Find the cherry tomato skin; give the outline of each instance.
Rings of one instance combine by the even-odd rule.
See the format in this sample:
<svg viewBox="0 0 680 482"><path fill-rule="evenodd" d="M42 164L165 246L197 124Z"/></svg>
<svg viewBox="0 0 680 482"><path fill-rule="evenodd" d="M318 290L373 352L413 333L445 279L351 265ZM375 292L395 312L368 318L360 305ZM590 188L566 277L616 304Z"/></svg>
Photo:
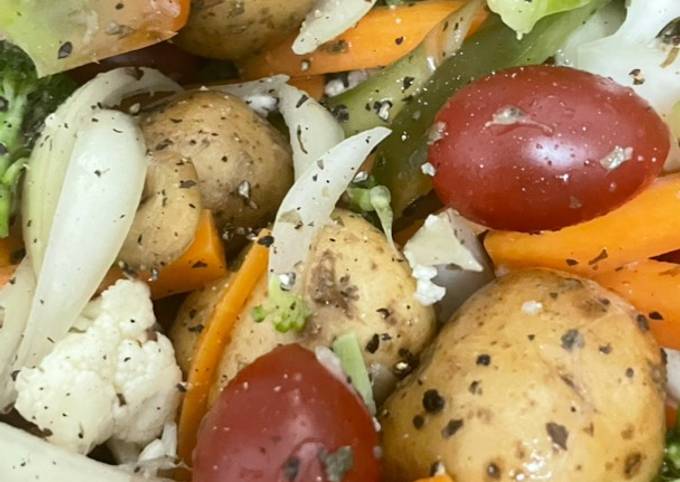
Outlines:
<svg viewBox="0 0 680 482"><path fill-rule="evenodd" d="M429 149L429 158L435 169L434 188L443 203L456 209L466 218L495 229L525 231L554 230L602 215L621 205L645 188L660 173L670 148L670 133L664 122L654 110L631 90L602 77L565 67L532 66L506 70L479 80L458 91L438 114L435 126L443 131Z"/></svg>
<svg viewBox="0 0 680 482"><path fill-rule="evenodd" d="M99 62L85 65L69 72L70 76L75 80L82 83L86 82L98 74L120 67L148 67L157 69L180 83L187 83L193 81L199 69L204 65L205 61L180 49L170 42L161 42L161 43L106 59Z"/></svg>
<svg viewBox="0 0 680 482"><path fill-rule="evenodd" d="M352 446L353 466L345 475L342 482L379 482L380 469L375 450L379 441L370 415L358 396L320 364L313 353L297 345L287 345L274 350L243 369L224 390L205 418L199 431L197 447L193 457L193 482L328 482L321 453L334 453L341 447Z"/></svg>

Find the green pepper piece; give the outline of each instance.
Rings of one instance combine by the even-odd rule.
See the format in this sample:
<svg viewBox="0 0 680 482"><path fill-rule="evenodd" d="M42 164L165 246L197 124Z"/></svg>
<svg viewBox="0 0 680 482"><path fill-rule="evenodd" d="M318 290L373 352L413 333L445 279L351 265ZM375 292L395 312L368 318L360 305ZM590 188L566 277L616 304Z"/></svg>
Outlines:
<svg viewBox="0 0 680 482"><path fill-rule="evenodd" d="M589 5L567 12L555 14L539 21L530 33L518 39L515 31L505 25L497 15L490 15L480 29L466 41L456 55L446 60L426 83L424 87L395 118L391 126L393 132L380 146L377 153L377 160L373 173L378 183L390 188L395 216L400 216L411 203L431 190L431 179L421 172L421 165L426 162L430 132L434 119L439 110L456 91L474 80L499 70L517 66L541 64L554 54L573 31L581 25L600 8L611 0L593 0Z"/></svg>

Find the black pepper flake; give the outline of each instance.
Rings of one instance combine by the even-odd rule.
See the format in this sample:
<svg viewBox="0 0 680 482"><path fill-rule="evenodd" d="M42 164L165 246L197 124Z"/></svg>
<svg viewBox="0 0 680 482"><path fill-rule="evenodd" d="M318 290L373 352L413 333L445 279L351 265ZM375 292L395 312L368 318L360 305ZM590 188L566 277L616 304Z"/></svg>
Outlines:
<svg viewBox="0 0 680 482"><path fill-rule="evenodd" d="M177 390L181 393L186 393L187 391L187 389L185 385L181 383L178 383L176 386Z"/></svg>
<svg viewBox="0 0 680 482"><path fill-rule="evenodd" d="M300 458L292 456L287 459L283 465L282 469L283 475L285 480L291 482L295 481L298 475L301 463Z"/></svg>
<svg viewBox="0 0 680 482"><path fill-rule="evenodd" d="M382 315L383 319L387 319L391 314L390 310L386 308L380 308L375 311Z"/></svg>
<svg viewBox="0 0 680 482"><path fill-rule="evenodd" d="M494 463L490 463L487 467L486 472L489 477L495 479L500 479L501 477L501 471L499 467Z"/></svg>
<svg viewBox="0 0 680 482"><path fill-rule="evenodd" d="M186 189L194 187L197 184L196 181L190 180L181 180L179 185L180 189Z"/></svg>
<svg viewBox="0 0 680 482"><path fill-rule="evenodd" d="M196 261L192 266L192 268L196 269L201 268L205 268L208 266L205 262L201 261Z"/></svg>
<svg viewBox="0 0 680 482"><path fill-rule="evenodd" d="M309 96L308 96L305 94L303 94L300 98L296 104L296 108L300 108L303 105L309 100Z"/></svg>
<svg viewBox="0 0 680 482"><path fill-rule="evenodd" d="M415 80L415 78L410 76L405 76L402 81L402 92L404 92L410 88L413 84Z"/></svg>
<svg viewBox="0 0 680 482"><path fill-rule="evenodd" d="M413 417L412 422L414 427L419 430L420 429L424 426L425 420L423 416L421 415L417 415Z"/></svg>
<svg viewBox="0 0 680 482"><path fill-rule="evenodd" d="M588 265L592 266L596 264L600 261L604 260L608 258L608 253L606 249L602 249L602 251L594 258L588 261Z"/></svg>
<svg viewBox="0 0 680 482"><path fill-rule="evenodd" d="M380 338L378 334L374 334L371 338L367 343L365 347L366 351L372 354L376 353L376 352L379 348L380 342Z"/></svg>
<svg viewBox="0 0 680 482"><path fill-rule="evenodd" d="M478 356L476 360L476 364L482 366L489 366L491 362L491 358L490 355L486 354L482 354Z"/></svg>
<svg viewBox="0 0 680 482"><path fill-rule="evenodd" d="M568 266L574 266L578 265L578 261L574 259L568 258L565 261Z"/></svg>
<svg viewBox="0 0 680 482"><path fill-rule="evenodd" d="M451 419L446 425L441 432L442 437L446 439L450 438L454 435L463 427L464 423L463 419Z"/></svg>
<svg viewBox="0 0 680 482"><path fill-rule="evenodd" d="M664 318L661 313L660 313L657 311L653 311L648 314L649 318L653 320L660 321L664 319Z"/></svg>
<svg viewBox="0 0 680 482"><path fill-rule="evenodd" d="M69 41L62 43L58 50L58 53L57 58L60 59L64 59L68 57L72 54L73 50L73 44Z"/></svg>
<svg viewBox="0 0 680 482"><path fill-rule="evenodd" d="M607 355L611 353L612 352L612 348L610 344L606 344L599 347L599 351L604 354Z"/></svg>
<svg viewBox="0 0 680 482"><path fill-rule="evenodd" d="M338 121L342 123L348 121L350 116L347 106L343 104L339 104L332 109L331 113L336 119Z"/></svg>
<svg viewBox="0 0 680 482"><path fill-rule="evenodd" d="M482 390L480 386L481 382L478 380L473 380L475 381L471 382L468 389L471 394L477 395L482 393Z"/></svg>
<svg viewBox="0 0 680 482"><path fill-rule="evenodd" d="M425 390L422 401L422 404L427 413L435 414L442 411L446 403L443 397L439 393L436 389L430 389L426 391Z"/></svg>
<svg viewBox="0 0 680 482"><path fill-rule="evenodd" d="M395 44L397 45L401 45L404 41L404 37L402 36L395 38Z"/></svg>
<svg viewBox="0 0 680 482"><path fill-rule="evenodd" d="M552 422L546 423L546 430L553 443L562 449L567 451L567 442L569 433L565 426Z"/></svg>
<svg viewBox="0 0 680 482"><path fill-rule="evenodd" d="M262 237L258 239L257 243L262 246L269 247L274 243L274 237L270 235L268 235Z"/></svg>
<svg viewBox="0 0 680 482"><path fill-rule="evenodd" d="M644 332L650 331L649 330L649 323L647 317L642 314L638 314L636 318L636 321L640 330Z"/></svg>
<svg viewBox="0 0 680 482"><path fill-rule="evenodd" d="M127 402L125 396L121 393L117 393L116 395L120 406L122 407L127 405Z"/></svg>
<svg viewBox="0 0 680 482"><path fill-rule="evenodd" d="M200 324L198 324L188 328L188 331L194 333L200 333L203 331L204 327L204 325Z"/></svg>
<svg viewBox="0 0 680 482"><path fill-rule="evenodd" d="M627 378L633 378L634 376L634 369L630 367L628 368L627 368L625 373Z"/></svg>
<svg viewBox="0 0 680 482"><path fill-rule="evenodd" d="M578 348L582 348L586 345L583 337L578 330L574 329L570 329L562 335L561 340L561 347L568 351L572 351L574 347Z"/></svg>

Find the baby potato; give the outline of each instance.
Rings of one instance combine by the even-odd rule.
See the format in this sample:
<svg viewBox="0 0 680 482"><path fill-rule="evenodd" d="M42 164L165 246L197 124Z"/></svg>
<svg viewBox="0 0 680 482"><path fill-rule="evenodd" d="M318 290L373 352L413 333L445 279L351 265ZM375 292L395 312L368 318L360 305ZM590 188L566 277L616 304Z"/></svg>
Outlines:
<svg viewBox="0 0 680 482"><path fill-rule="evenodd" d="M185 50L199 56L218 59L237 60L254 53L268 43L283 38L300 26L303 20L314 4L314 0L229 0L217 1L193 0L191 14L188 22L174 41Z"/></svg>
<svg viewBox="0 0 680 482"><path fill-rule="evenodd" d="M214 91L192 91L169 99L144 117L141 124L147 143L153 153L160 151L171 151L192 163L198 175L200 192L204 207L212 210L219 228L250 228L265 225L274 214L293 181L293 169L290 147L283 135L236 97Z"/></svg>
<svg viewBox="0 0 680 482"><path fill-rule="evenodd" d="M297 342L311 349L321 345L330 346L337 337L351 331L355 333L363 350L364 359L374 373L383 375L373 383L393 382L392 373L398 376L407 374L415 365L418 355L434 335L436 323L433 309L419 304L413 297L416 287L408 266L401 256L392 250L383 234L359 215L339 210L334 215L334 222L321 230L311 250L303 286L303 297L313 313L301 333L279 333L268 320L258 323L253 318L251 310L265 301L267 292L267 279L262 278L234 325L220 365L218 381L212 398L244 367L279 345ZM209 317L202 314L219 299L210 288L189 296L182 308L171 334L182 366L188 364L183 361L191 356L196 339L197 324L205 324Z"/></svg>
<svg viewBox="0 0 680 482"><path fill-rule="evenodd" d="M457 479L466 482L525 481L577 482L604 482L619 481L650 482L656 473L663 456L665 363L659 348L649 333L648 320L619 298L590 281L548 270L533 270L507 274L472 297L447 324L423 357L421 366L389 398L380 417L383 430L386 479L395 482L415 480L440 467Z"/></svg>

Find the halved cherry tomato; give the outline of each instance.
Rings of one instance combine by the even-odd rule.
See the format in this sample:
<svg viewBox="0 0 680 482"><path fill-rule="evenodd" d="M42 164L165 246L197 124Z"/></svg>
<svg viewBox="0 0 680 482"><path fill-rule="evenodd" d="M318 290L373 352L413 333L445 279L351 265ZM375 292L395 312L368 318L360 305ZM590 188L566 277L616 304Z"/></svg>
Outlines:
<svg viewBox="0 0 680 482"><path fill-rule="evenodd" d="M358 396L320 364L313 353L297 345L287 345L276 349L245 368L224 390L202 423L193 460L194 482L329 482L336 479L345 482L379 482L380 472L376 450L378 438L370 415Z"/></svg>
<svg viewBox="0 0 680 482"><path fill-rule="evenodd" d="M441 200L475 222L497 229L532 231L560 228L599 216L619 206L637 194L659 174L670 149L669 129L651 107L631 90L602 77L570 68L541 66L532 66L507 70L481 79L460 90L439 113L434 128L435 141L429 150L430 161L435 167L434 187Z"/></svg>

